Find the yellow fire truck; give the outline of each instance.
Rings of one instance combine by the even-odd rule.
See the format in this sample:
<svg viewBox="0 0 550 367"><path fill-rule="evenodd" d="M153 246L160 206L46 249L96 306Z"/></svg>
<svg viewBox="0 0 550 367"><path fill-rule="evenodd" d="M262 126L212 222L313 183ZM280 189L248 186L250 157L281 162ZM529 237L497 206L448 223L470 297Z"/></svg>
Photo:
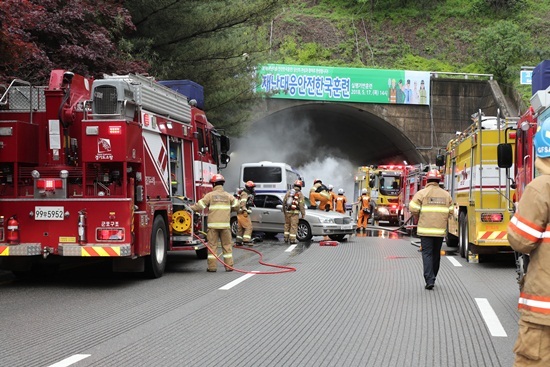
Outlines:
<svg viewBox="0 0 550 367"><path fill-rule="evenodd" d="M473 123L470 127L448 143L445 156L438 156L437 165L445 165L445 187L450 193L453 199L455 210L448 223L447 245L454 247L458 246L460 255L471 262L479 262L479 255L512 252L506 237L507 225L513 211L511 180L506 177L514 177L513 173L499 168L497 156L497 147L499 143L514 143L515 139L517 120L485 116L480 110L472 116Z"/></svg>
<svg viewBox="0 0 550 367"><path fill-rule="evenodd" d="M365 166L359 167L355 181L355 198L360 197L362 188L366 188L372 200L373 204L372 217L374 222L383 221L387 221L392 225L397 225L399 222L399 196L402 186L401 182L403 173L407 166L400 165L381 165L379 166Z"/></svg>

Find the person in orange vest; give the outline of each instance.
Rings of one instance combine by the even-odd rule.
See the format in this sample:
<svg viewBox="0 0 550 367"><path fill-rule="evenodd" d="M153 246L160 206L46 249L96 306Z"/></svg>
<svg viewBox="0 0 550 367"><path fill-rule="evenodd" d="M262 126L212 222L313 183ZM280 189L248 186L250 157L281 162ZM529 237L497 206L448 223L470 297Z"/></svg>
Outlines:
<svg viewBox="0 0 550 367"><path fill-rule="evenodd" d="M344 190L341 188L339 189L338 190L338 194L336 195L335 204L335 211L339 212L340 213L345 214L345 212L347 200L344 194Z"/></svg>
<svg viewBox="0 0 550 367"><path fill-rule="evenodd" d="M255 183L252 181L247 181L243 190L241 191L239 199L239 206L237 218L238 222L238 226L235 244L242 245L253 246L252 238L251 238L253 230L252 222L250 217L251 211L250 207L254 206Z"/></svg>
<svg viewBox="0 0 550 367"><path fill-rule="evenodd" d="M368 193L366 188L363 188L361 196L358 198L359 210L358 221L358 225L357 229L360 231L366 230L368 220L371 214L371 199Z"/></svg>
<svg viewBox="0 0 550 367"><path fill-rule="evenodd" d="M320 196L317 190L322 186L322 180L320 179L315 179L309 193L309 198L310 204L309 208L312 209L317 209L317 201L320 200L319 196Z"/></svg>
<svg viewBox="0 0 550 367"><path fill-rule="evenodd" d="M226 271L231 271L234 263L232 252L232 236L230 228L230 215L231 211L237 211L239 202L232 194L224 191L223 186L225 179L221 174L214 174L210 181L213 186L213 190L207 194L195 204L190 207L193 211L200 211L209 208L208 217L207 244L209 251L207 261L207 272L217 272L217 261L216 256L218 244L221 240L223 255L223 260L226 265Z"/></svg>

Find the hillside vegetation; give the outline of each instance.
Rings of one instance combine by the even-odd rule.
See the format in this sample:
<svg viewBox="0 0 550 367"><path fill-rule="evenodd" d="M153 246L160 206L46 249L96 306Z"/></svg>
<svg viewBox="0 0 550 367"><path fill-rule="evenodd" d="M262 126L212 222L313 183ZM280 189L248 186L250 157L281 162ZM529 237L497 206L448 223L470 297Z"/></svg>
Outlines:
<svg viewBox="0 0 550 367"><path fill-rule="evenodd" d="M501 85L513 86L527 104L531 93L530 86L521 86L519 82L519 72L522 66L536 66L541 60L550 58L550 44L547 37L550 32L550 0L416 0L291 0L274 19L270 26L271 62L281 63L432 71L492 74Z"/></svg>

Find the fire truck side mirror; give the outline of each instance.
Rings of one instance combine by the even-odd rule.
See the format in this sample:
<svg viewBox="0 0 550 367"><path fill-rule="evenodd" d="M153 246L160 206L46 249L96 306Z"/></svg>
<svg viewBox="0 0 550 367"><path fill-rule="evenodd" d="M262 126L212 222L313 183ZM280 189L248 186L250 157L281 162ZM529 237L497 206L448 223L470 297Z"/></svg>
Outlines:
<svg viewBox="0 0 550 367"><path fill-rule="evenodd" d="M497 163L499 168L509 168L512 166L513 160L512 145L509 143L502 143L497 146Z"/></svg>
<svg viewBox="0 0 550 367"><path fill-rule="evenodd" d="M227 153L230 149L230 141L228 137L224 135L221 135L220 140L220 144L221 152L223 153Z"/></svg>
<svg viewBox="0 0 550 367"><path fill-rule="evenodd" d="M440 167L445 165L445 159L444 155L438 154L436 157L436 166Z"/></svg>

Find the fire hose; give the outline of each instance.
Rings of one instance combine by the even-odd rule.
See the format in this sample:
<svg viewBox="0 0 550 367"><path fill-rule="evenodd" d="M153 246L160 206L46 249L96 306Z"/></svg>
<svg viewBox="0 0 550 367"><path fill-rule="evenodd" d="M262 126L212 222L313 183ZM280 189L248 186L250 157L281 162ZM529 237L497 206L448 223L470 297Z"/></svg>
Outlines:
<svg viewBox="0 0 550 367"><path fill-rule="evenodd" d="M241 246L236 245L233 247L248 251L258 254L260 258L258 262L262 265L275 268L282 269L277 271L248 271L236 268L225 263L208 245L202 238L195 234L194 235L197 239L204 244L210 253L216 258L218 262L224 265L226 269L230 269L234 271L246 274L278 274L296 271L296 268L288 266L274 264L268 263L263 261L263 255L259 251ZM206 233L200 232L201 234L206 235Z"/></svg>

